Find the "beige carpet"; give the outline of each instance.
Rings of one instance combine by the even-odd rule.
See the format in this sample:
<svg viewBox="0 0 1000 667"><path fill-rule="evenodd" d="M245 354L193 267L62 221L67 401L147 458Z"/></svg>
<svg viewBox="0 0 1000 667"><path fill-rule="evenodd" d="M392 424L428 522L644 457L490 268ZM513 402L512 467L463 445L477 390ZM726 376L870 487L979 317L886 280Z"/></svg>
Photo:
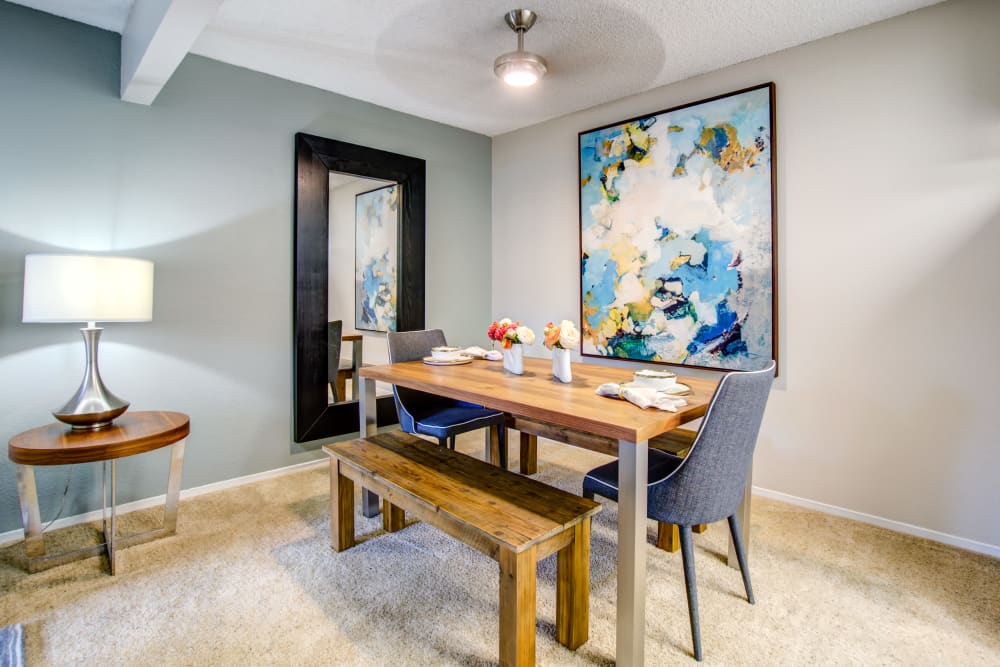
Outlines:
<svg viewBox="0 0 1000 667"><path fill-rule="evenodd" d="M496 663L498 570L494 562L425 525L417 523L396 534L383 534L376 520L359 520L360 545L339 555L329 550L327 473L325 467L195 498L182 503L178 536L121 551L119 576L107 576L103 559L95 558L29 576L23 572L23 545L0 548L0 625L24 623L27 665L431 665ZM752 515L751 570L758 604L746 603L739 574L724 564L727 541L723 523L695 537L705 665L1000 665L1000 561L888 531L756 498ZM539 564L537 662L543 665L608 665L614 663L615 611L615 506L611 503L595 519L592 547L591 640L573 653L554 642L555 558ZM646 664L693 664L680 554L667 554L649 546ZM608 459L579 450L542 442L539 479L577 492L584 470ZM46 536L64 543L92 539L94 530L80 527ZM480 454L481 434L461 439L460 449ZM129 515L133 525L153 523L159 514L149 511Z"/></svg>

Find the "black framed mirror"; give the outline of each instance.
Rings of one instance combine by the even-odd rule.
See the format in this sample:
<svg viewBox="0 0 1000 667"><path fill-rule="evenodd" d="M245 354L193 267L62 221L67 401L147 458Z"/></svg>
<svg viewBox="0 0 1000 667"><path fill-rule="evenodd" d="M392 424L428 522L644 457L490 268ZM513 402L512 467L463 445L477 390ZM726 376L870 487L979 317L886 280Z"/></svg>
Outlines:
<svg viewBox="0 0 1000 667"><path fill-rule="evenodd" d="M300 443L359 431L359 414L356 400L333 403L329 400L327 335L330 263L329 254L329 179L332 172L398 183L400 190L400 203L397 257L398 297L396 309L397 331L424 329L425 283L425 160L303 133L296 133L295 138L294 264L293 328L294 352L293 434L295 442ZM397 420L392 397L386 396L377 400L378 425L394 424Z"/></svg>

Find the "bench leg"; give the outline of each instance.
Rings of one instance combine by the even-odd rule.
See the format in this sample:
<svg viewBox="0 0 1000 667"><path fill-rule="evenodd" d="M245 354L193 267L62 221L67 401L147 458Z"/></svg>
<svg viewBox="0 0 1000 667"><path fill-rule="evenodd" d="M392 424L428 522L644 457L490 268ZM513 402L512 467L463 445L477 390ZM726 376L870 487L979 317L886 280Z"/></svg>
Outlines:
<svg viewBox="0 0 1000 667"><path fill-rule="evenodd" d="M557 609L556 613L557 641L573 651L586 642L589 636L590 537L591 517L586 517L576 525L572 542L557 553Z"/></svg>
<svg viewBox="0 0 1000 667"><path fill-rule="evenodd" d="M523 475L529 475L537 473L537 436L522 432L520 434L520 473Z"/></svg>
<svg viewBox="0 0 1000 667"><path fill-rule="evenodd" d="M382 503L382 511L383 529L387 532L395 532L402 529L405 524L405 513L403 509L392 504L383 498Z"/></svg>
<svg viewBox="0 0 1000 667"><path fill-rule="evenodd" d="M501 667L510 666L530 666L535 664L536 582L536 548L532 547L518 554L506 548L501 548L499 556L500 573L499 596L499 663Z"/></svg>
<svg viewBox="0 0 1000 667"><path fill-rule="evenodd" d="M330 500L331 504L330 519L331 548L338 552L351 548L355 544L354 525L354 482L340 473L341 462L336 457L330 457Z"/></svg>

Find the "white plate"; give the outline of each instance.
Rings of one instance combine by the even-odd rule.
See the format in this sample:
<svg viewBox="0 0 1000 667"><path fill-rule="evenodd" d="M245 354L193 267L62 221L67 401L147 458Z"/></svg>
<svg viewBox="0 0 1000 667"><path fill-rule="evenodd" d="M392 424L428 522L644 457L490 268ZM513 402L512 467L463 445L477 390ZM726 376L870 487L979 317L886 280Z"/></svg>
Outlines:
<svg viewBox="0 0 1000 667"><path fill-rule="evenodd" d="M467 364L472 361L472 357L461 357L457 359L449 360L440 360L429 356L423 358L423 363L430 365L441 366L447 366Z"/></svg>

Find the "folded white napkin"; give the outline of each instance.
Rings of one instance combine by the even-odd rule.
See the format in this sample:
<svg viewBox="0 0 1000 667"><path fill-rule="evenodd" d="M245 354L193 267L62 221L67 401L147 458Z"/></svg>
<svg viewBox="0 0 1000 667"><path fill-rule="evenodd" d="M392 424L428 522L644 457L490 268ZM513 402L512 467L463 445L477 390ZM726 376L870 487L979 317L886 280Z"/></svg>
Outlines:
<svg viewBox="0 0 1000 667"><path fill-rule="evenodd" d="M672 412L677 412L679 408L688 405L684 398L667 394L650 387L636 387L614 383L606 383L599 386L596 390L597 394L626 400L644 409L650 407Z"/></svg>
<svg viewBox="0 0 1000 667"><path fill-rule="evenodd" d="M472 357L477 358L485 358L487 350L478 346L472 346L461 350L461 354Z"/></svg>
<svg viewBox="0 0 1000 667"><path fill-rule="evenodd" d="M489 360L494 361L498 361L502 359L503 355L501 351L497 350L490 350L484 352L483 358Z"/></svg>

